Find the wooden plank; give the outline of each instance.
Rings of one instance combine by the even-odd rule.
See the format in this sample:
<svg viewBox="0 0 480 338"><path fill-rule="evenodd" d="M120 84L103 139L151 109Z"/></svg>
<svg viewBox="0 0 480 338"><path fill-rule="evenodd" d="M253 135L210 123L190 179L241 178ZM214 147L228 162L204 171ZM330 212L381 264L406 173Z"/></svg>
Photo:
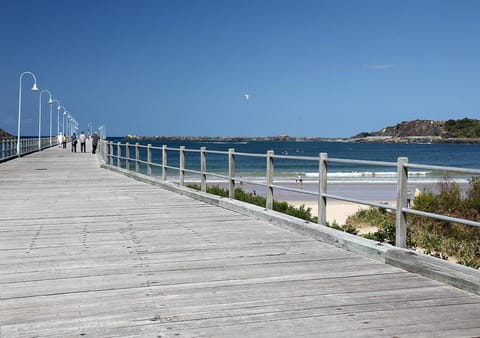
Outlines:
<svg viewBox="0 0 480 338"><path fill-rule="evenodd" d="M0 337L130 336L134 337L169 336L195 337L254 336L330 336L334 337L377 336L473 336L480 334L480 296L369 259L261 221L160 189L99 168L97 160L90 154L75 154L54 148L0 165L0 333Z"/></svg>

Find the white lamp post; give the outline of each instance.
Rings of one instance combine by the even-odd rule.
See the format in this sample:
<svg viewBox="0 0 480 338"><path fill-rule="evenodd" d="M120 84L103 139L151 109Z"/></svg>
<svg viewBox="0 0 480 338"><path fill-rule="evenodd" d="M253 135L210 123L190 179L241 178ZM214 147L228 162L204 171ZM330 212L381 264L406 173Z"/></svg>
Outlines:
<svg viewBox="0 0 480 338"><path fill-rule="evenodd" d="M50 110L50 124L49 128L50 134L50 148L52 145L52 112L53 100L51 99L49 100Z"/></svg>
<svg viewBox="0 0 480 338"><path fill-rule="evenodd" d="M76 133L78 132L77 128L78 130L78 123L74 116L72 114L71 117L71 133L74 134L72 133Z"/></svg>
<svg viewBox="0 0 480 338"><path fill-rule="evenodd" d="M20 157L20 140L21 120L21 111L22 83L22 79L24 75L28 74L32 76L34 80L34 84L32 88L33 92L38 90L35 75L31 72L22 72L19 78L19 98L18 119L17 140L17 156Z"/></svg>
<svg viewBox="0 0 480 338"><path fill-rule="evenodd" d="M59 131L59 114L61 105L59 100L55 99L54 98L53 102L57 103L57 131L56 133L58 137Z"/></svg>
<svg viewBox="0 0 480 338"><path fill-rule="evenodd" d="M68 111L64 110L63 117L63 121L62 125L63 135L67 135L65 133L65 118L68 113Z"/></svg>
<svg viewBox="0 0 480 338"><path fill-rule="evenodd" d="M48 102L50 105L50 141L51 139L51 106L53 102L52 97L52 95L50 91L45 89L46 90L41 90L39 96L39 118L38 137L38 150L41 151L41 125L42 111L41 106L42 108L41 102L42 94L44 93L48 93L50 97Z"/></svg>

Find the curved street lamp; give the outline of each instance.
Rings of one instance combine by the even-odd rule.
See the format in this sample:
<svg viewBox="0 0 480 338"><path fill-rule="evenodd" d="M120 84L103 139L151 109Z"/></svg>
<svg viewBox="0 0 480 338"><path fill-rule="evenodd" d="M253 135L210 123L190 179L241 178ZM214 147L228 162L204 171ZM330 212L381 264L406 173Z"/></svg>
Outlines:
<svg viewBox="0 0 480 338"><path fill-rule="evenodd" d="M63 109L62 118L66 110L66 108L62 105L58 107L57 108L57 112L60 113L60 109ZM64 123L63 121L62 124L62 135L64 135ZM59 126L59 130L60 132L60 128ZM64 119L62 120L64 121ZM58 115L57 116L58 118Z"/></svg>
<svg viewBox="0 0 480 338"><path fill-rule="evenodd" d="M17 156L20 157L20 140L21 120L21 107L22 87L22 79L24 75L28 74L32 76L34 80L34 85L33 83L32 91L38 91L37 84L36 76L31 72L22 72L19 78L19 98L18 119L17 140Z"/></svg>
<svg viewBox="0 0 480 338"><path fill-rule="evenodd" d="M56 99L54 99L53 102L56 103L57 103L57 131L56 133L58 137L59 131L59 113L61 108L60 108L61 106L60 101Z"/></svg>
<svg viewBox="0 0 480 338"><path fill-rule="evenodd" d="M39 118L38 137L38 150L41 151L41 128L42 108L41 100L43 92L44 93L48 93L50 97L48 102L50 105L50 144L51 142L51 109L53 102L52 95L50 91L45 89L43 90L41 90L39 94Z"/></svg>
<svg viewBox="0 0 480 338"><path fill-rule="evenodd" d="M67 135L65 133L65 117L67 116L68 112L69 111L64 110L63 117L63 122L62 127L63 131L63 135Z"/></svg>
<svg viewBox="0 0 480 338"><path fill-rule="evenodd" d="M79 132L78 131L78 123L74 116L72 115L71 114L70 125L70 132L71 134Z"/></svg>

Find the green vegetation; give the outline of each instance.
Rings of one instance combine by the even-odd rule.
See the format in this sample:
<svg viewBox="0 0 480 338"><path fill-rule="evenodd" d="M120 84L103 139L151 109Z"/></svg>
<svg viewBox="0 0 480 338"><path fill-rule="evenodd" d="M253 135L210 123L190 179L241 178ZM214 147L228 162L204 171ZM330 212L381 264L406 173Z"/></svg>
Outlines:
<svg viewBox="0 0 480 338"><path fill-rule="evenodd" d="M308 221L313 222L317 222L318 218L311 215L311 208L307 208L303 205L297 208L285 202L273 201L273 210L289 215ZM258 206L262 207L266 207L266 198L261 196L255 195L250 194L239 188L235 188L234 199ZM217 185L212 186L207 186L206 192L215 195L224 197L228 197L229 193L227 189L222 188ZM200 186L195 184L191 184L188 187L196 190L200 190Z"/></svg>
<svg viewBox="0 0 480 338"><path fill-rule="evenodd" d="M410 218L408 222L411 229L412 246L422 248L425 252L445 259L451 257L461 264L477 268L480 268L480 228L415 216ZM414 203L415 209L460 218L478 221L480 218L480 179L470 179L470 188L463 198L459 187L456 183L446 180L440 185L440 190L438 194L434 194L430 192L424 193L415 198Z"/></svg>
<svg viewBox="0 0 480 338"><path fill-rule="evenodd" d="M408 215L407 238L407 245L428 254L444 259L452 259L461 264L480 269L480 229L475 227L413 215ZM478 221L480 217L480 178L470 180L470 188L463 198L459 186L447 179L440 184L439 194L425 192L414 198L414 209L454 217ZM395 213L377 208L371 208L367 210L361 210L347 219L347 224L354 226L360 226L365 225L378 227L379 231L363 235L367 238L382 242L395 243Z"/></svg>
<svg viewBox="0 0 480 338"><path fill-rule="evenodd" d="M480 120L464 118L465 119L453 120L449 120L445 122L445 131L449 137L460 138L480 138Z"/></svg>
<svg viewBox="0 0 480 338"><path fill-rule="evenodd" d="M291 205L284 201L273 201L273 210L279 212L301 219L311 222L316 223L318 222L318 217L311 215L311 208L306 208L304 204L298 207L298 208ZM248 193L239 188L235 188L234 199L258 206L262 207L266 207L266 198ZM212 186L208 186L205 192L215 195L225 197L229 196L228 190L220 187L217 185ZM339 230L355 234L359 233L354 227L347 225L339 225L336 223L331 224L327 223L327 226ZM200 186L195 184L191 184L187 187L197 190L200 190Z"/></svg>
<svg viewBox="0 0 480 338"><path fill-rule="evenodd" d="M376 232L363 235L363 237L380 242L386 242L391 244L395 244L395 213L389 211L383 208L370 208L368 209L363 209L352 215L347 218L346 223L348 226L356 228L365 226L369 227L373 226L379 229Z"/></svg>

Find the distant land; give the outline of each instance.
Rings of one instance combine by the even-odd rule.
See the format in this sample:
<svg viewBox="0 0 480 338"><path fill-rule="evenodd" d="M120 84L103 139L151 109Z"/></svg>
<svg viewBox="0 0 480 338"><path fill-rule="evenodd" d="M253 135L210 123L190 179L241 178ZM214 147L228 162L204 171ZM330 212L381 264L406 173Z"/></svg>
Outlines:
<svg viewBox="0 0 480 338"><path fill-rule="evenodd" d="M128 140L148 140L165 141L169 140L184 141L208 141L231 142L260 141L313 141L336 142L380 143L476 143L480 144L480 120L464 118L465 119L443 121L429 120L424 120L404 121L394 126L390 126L374 132L362 132L354 136L347 138L298 137L283 135L259 137L225 137L191 136L139 136L131 134L124 137Z"/></svg>
<svg viewBox="0 0 480 338"><path fill-rule="evenodd" d="M5 139L9 139L14 138L14 136L9 134L2 129L0 129L0 140Z"/></svg>
<svg viewBox="0 0 480 338"><path fill-rule="evenodd" d="M164 141L168 140L187 141L207 141L230 142L261 141L312 141L335 142L382 143L473 143L480 144L480 120L464 118L464 119L442 121L434 120L421 120L405 121L393 126L386 127L378 131L372 132L362 132L354 136L347 138L300 137L296 137L285 135L258 137L221 137L199 136L141 136L130 134L125 137L126 140L151 140ZM0 129L0 140L7 139L15 137Z"/></svg>

